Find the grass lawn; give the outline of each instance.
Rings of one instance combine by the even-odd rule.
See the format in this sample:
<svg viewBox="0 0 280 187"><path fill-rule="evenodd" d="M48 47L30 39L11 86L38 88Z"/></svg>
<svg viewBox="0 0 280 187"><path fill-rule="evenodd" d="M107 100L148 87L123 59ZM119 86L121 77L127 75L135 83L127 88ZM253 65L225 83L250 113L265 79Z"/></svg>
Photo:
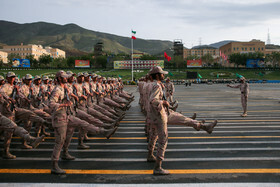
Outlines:
<svg viewBox="0 0 280 187"><path fill-rule="evenodd" d="M280 80L280 71L278 70L271 71L259 70L255 70L229 69L188 69L188 71L193 71L197 72L201 75L203 79L217 79L216 73L220 74L219 79L236 79L236 73L240 74L248 79L265 80ZM131 80L131 70L121 70L99 71L95 71L91 69L76 69L71 71L76 73L81 72L94 72L100 75L107 77L116 77L121 76L125 80ZM22 70L12 70L21 77L28 73L34 75L32 76L45 74L50 75L54 75L58 70L53 69L49 69L31 70L26 69ZM171 79L186 79L186 73L187 69L177 70L171 70L165 69L172 73L168 75ZM147 74L149 70L139 70L134 73L134 77L137 79ZM9 70L1 69L0 74L3 75ZM261 72L263 76L260 75Z"/></svg>

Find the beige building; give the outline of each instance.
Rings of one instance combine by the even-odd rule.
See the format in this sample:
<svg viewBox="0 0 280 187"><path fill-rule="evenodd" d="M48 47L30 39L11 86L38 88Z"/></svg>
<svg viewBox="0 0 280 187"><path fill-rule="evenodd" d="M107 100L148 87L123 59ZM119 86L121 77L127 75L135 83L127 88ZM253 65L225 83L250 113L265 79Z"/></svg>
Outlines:
<svg viewBox="0 0 280 187"><path fill-rule="evenodd" d="M45 47L46 51L51 55L51 57L55 58L59 58L60 57L65 58L66 55L65 51L61 50L57 48Z"/></svg>
<svg viewBox="0 0 280 187"><path fill-rule="evenodd" d="M50 55L54 58L56 58L60 56L64 58L65 58L65 52L59 49L49 47L43 48L43 46L39 45L30 44L26 45L20 44L22 45L4 46L3 47L2 51L4 51L8 53L9 54L16 54L20 56L22 58L24 58L29 55L34 55L34 58L38 60L40 56L44 54L46 55Z"/></svg>
<svg viewBox="0 0 280 187"><path fill-rule="evenodd" d="M3 63L8 63L8 53L3 51L0 51L0 61L3 61Z"/></svg>
<svg viewBox="0 0 280 187"><path fill-rule="evenodd" d="M265 50L264 54L267 55L268 54L272 54L274 52L280 53L280 49L265 49Z"/></svg>
<svg viewBox="0 0 280 187"><path fill-rule="evenodd" d="M247 53L260 52L265 53L265 42L258 40L252 40L248 42L231 42L227 44L220 47L219 50L221 51L222 55L228 56L234 53Z"/></svg>
<svg viewBox="0 0 280 187"><path fill-rule="evenodd" d="M213 49L202 48L200 49L184 49L184 59L187 59L188 56L195 56L193 55L200 57L201 57L207 54L211 54L212 55L214 59L218 57L219 57L219 49L217 49L213 48Z"/></svg>

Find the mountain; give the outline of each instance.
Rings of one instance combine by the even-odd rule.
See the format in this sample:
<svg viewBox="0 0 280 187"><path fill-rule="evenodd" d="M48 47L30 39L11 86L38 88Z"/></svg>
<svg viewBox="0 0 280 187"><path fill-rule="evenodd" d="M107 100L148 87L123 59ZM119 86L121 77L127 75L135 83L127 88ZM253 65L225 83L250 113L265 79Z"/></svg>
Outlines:
<svg viewBox="0 0 280 187"><path fill-rule="evenodd" d="M211 49L215 48L217 49L224 45L225 45L231 42L236 42L238 41L230 40L225 40L223 41L217 42L212 44L199 46L195 46L191 49L199 49L201 48L206 49L204 48L208 49L207 48Z"/></svg>
<svg viewBox="0 0 280 187"><path fill-rule="evenodd" d="M215 48L220 48L222 46L227 44L231 42L237 42L239 41L229 40L226 40L222 41L211 44L209 45Z"/></svg>
<svg viewBox="0 0 280 187"><path fill-rule="evenodd" d="M86 29L79 26L75 24L70 24L62 25L50 23L42 22L29 23L21 24L0 20L0 46L7 45L32 44L36 44L45 46L49 46L62 49L72 54L72 53L87 52L85 53L93 52L94 45L99 42L102 42L104 46L103 51L109 51L115 53L131 53L131 41L130 37L124 37L106 33L98 32ZM172 41L151 40L146 40L138 38L134 41L134 48L135 52L142 52L152 54L156 54L166 49L170 49L173 45Z"/></svg>

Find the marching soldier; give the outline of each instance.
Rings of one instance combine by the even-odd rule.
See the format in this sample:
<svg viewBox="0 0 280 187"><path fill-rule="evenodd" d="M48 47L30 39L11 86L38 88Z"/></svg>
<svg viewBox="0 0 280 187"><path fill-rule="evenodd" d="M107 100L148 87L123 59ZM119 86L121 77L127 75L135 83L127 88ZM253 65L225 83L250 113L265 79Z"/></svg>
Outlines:
<svg viewBox="0 0 280 187"><path fill-rule="evenodd" d="M172 106L174 103L175 103L173 99L173 95L175 91L175 88L173 83L171 82L169 77L166 78L166 83L163 85L165 86L166 98L169 102Z"/></svg>
<svg viewBox="0 0 280 187"><path fill-rule="evenodd" d="M241 83L237 85L232 85L228 84L227 86L231 88L239 88L241 92L241 101L243 110L243 114L240 116L245 117L247 116L247 106L249 91L249 85L246 81L245 77L241 77L240 80Z"/></svg>
<svg viewBox="0 0 280 187"><path fill-rule="evenodd" d="M52 155L52 167L51 172L54 174L65 174L65 171L58 167L58 162L60 155L61 149L64 149L62 156L62 158L68 160L72 160L76 158L72 156L68 152L68 147L70 143L74 130L77 127L85 129L91 133L98 134L102 134L109 139L113 135L117 128L110 130L104 130L106 129L96 127L90 124L85 121L75 117L75 112L72 107L73 104L70 99L68 87L66 86L68 75L64 71L60 70L56 75L57 85L52 92L50 102L50 107L52 110L52 115L53 125L55 136L55 144L54 149Z"/></svg>
<svg viewBox="0 0 280 187"><path fill-rule="evenodd" d="M168 140L167 123L168 117L165 108L169 108L169 103L163 99L163 93L161 83L162 80L164 80L164 74L166 74L169 72L163 71L161 67L153 67L150 73L153 79L152 88L149 99L150 104L151 134L151 138L148 145L149 152L148 156L148 160L156 162L154 169L154 175L166 175L170 174L170 172L162 168L162 162L164 159L165 152L167 145ZM157 151L156 158L154 158L153 153L155 145L158 138L158 146ZM140 87L139 91L142 90Z"/></svg>
<svg viewBox="0 0 280 187"><path fill-rule="evenodd" d="M14 135L18 136L24 139L24 141L26 141L31 142L32 148L36 148L43 139L44 137L44 135L40 137L36 138L31 136L24 128L18 126L11 120L0 113L0 133L2 133L3 131L4 137L4 148L2 157L6 159L14 159L17 157L9 152L10 145L12 138L13 134ZM4 101L2 97L0 96L1 97L0 101L0 105L4 104L2 103L8 101Z"/></svg>
<svg viewBox="0 0 280 187"><path fill-rule="evenodd" d="M4 142L4 157L10 159L16 158L15 156L9 153L9 148L11 140L13 133L23 138L25 143L23 144L28 148L37 147L38 144L43 140L44 136L42 136L37 139L30 136L26 130L22 128L17 126L14 122L15 120L22 121L26 123L30 121L34 122L37 121L42 124L46 122L41 118L37 116L33 112L16 106L16 100L19 99L15 97L19 95L19 87L16 85L14 85L16 75L12 72L8 72L6 76L8 82L2 86L4 80L1 80L1 84L0 93L1 97L0 108L1 118L2 120L1 125L4 130L5 137ZM34 141L38 142L31 147L26 144L26 140L31 142Z"/></svg>

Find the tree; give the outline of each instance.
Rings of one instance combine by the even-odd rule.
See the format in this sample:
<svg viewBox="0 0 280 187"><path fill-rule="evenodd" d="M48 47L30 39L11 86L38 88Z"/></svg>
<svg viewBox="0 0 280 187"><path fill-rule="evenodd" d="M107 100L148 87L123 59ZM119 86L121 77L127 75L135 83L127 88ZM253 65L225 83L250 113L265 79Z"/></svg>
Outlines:
<svg viewBox="0 0 280 187"><path fill-rule="evenodd" d="M246 65L247 58L247 54L243 53L242 54L240 53L234 53L230 55L229 56L229 62L232 63L236 64L238 68L239 65Z"/></svg>
<svg viewBox="0 0 280 187"><path fill-rule="evenodd" d="M140 60L156 60L159 58L157 56L145 54L141 56Z"/></svg>
<svg viewBox="0 0 280 187"><path fill-rule="evenodd" d="M75 62L76 58L72 56L70 57L68 57L66 61L67 66L70 68L74 68L75 66Z"/></svg>
<svg viewBox="0 0 280 187"><path fill-rule="evenodd" d="M21 56L17 54L13 53L10 54L9 53L7 59L8 57L8 63L11 64L12 64L12 60L15 58L17 58L21 59Z"/></svg>
<svg viewBox="0 0 280 187"><path fill-rule="evenodd" d="M38 59L37 61L34 57L34 55L28 55L24 58L27 59L29 59L30 63L30 66L34 68L37 68L39 65Z"/></svg>
<svg viewBox="0 0 280 187"><path fill-rule="evenodd" d="M60 68L65 68L69 67L67 63L67 59L66 59L62 57L60 57L53 59L53 61L51 63L51 67Z"/></svg>
<svg viewBox="0 0 280 187"><path fill-rule="evenodd" d="M280 65L279 62L280 64L280 53L278 52L274 52L271 54L271 58L273 66L274 67L276 67Z"/></svg>
<svg viewBox="0 0 280 187"><path fill-rule="evenodd" d="M52 60L53 62L53 58L49 55L44 54L40 56L39 59L39 66L42 67L50 67L51 65Z"/></svg>
<svg viewBox="0 0 280 187"><path fill-rule="evenodd" d="M208 53L204 55L201 57L202 62L209 64L213 64L214 60L213 56L210 54Z"/></svg>
<svg viewBox="0 0 280 187"><path fill-rule="evenodd" d="M107 57L105 56L98 56L95 60L96 63L95 63L97 67L106 68L107 61Z"/></svg>
<svg viewBox="0 0 280 187"><path fill-rule="evenodd" d="M237 67L240 65L246 66L246 63L248 59L262 59L264 58L264 54L260 52L255 52L257 53L234 53L230 55L229 54L229 59L230 63L233 63L237 65Z"/></svg>
<svg viewBox="0 0 280 187"><path fill-rule="evenodd" d="M173 60L175 64L176 68L185 68L186 66L182 57L180 56L174 56L174 60Z"/></svg>

